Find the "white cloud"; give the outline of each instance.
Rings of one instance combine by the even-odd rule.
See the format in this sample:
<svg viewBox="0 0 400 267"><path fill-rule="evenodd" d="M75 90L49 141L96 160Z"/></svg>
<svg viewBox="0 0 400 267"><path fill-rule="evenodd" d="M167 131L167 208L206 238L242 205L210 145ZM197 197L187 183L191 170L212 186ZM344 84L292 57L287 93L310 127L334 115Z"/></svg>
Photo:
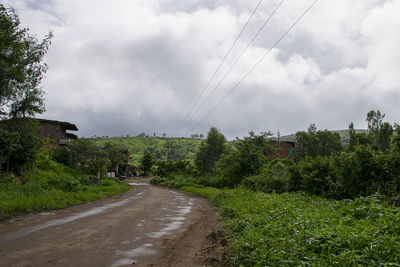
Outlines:
<svg viewBox="0 0 400 267"><path fill-rule="evenodd" d="M77 123L81 135L131 135L142 131L173 134L225 54L258 1L198 0L142 0L138 1L124 0L113 1L105 0L74 0L14 1L4 2L14 7L25 25L40 37L53 29L55 36L46 59L50 69L43 84L46 93L47 118L65 120ZM245 135L250 129L257 131L273 130L289 133L305 129L312 121L320 128L345 128L351 120L359 127L365 127L364 116L371 109L381 109L391 121L400 121L400 112L396 106L399 100L400 78L397 74L400 67L399 53L400 39L398 34L400 3L394 0L340 0L336 1L320 1L282 42L266 58L249 76L195 131L205 133L211 125L216 125L229 137ZM286 1L215 94L185 130L190 134L193 127L258 60L312 1ZM208 91L212 89L277 4L277 0L263 3L257 13Z"/></svg>

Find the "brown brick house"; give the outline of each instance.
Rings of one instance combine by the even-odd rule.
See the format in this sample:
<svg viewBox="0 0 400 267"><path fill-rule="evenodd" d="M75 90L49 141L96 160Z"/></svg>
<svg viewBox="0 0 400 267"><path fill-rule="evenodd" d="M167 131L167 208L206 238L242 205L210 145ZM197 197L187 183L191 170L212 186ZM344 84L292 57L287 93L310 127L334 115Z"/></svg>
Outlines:
<svg viewBox="0 0 400 267"><path fill-rule="evenodd" d="M63 145L69 142L70 140L79 138L74 134L66 131L79 131L76 125L71 123L53 120L39 119L34 119L39 122L38 129L38 135L43 138L49 138L51 145Z"/></svg>
<svg viewBox="0 0 400 267"><path fill-rule="evenodd" d="M275 148L278 150L276 154L271 157L272 158L286 158L290 159L293 158L294 154L295 147L295 143L294 141L282 140L278 140L277 138L273 138L270 140L270 144Z"/></svg>

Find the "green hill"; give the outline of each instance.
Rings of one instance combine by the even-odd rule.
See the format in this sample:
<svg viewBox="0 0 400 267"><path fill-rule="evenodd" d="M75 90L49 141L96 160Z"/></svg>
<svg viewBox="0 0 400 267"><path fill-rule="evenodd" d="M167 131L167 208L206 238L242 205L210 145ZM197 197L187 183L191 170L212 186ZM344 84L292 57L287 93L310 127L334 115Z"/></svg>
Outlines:
<svg viewBox="0 0 400 267"><path fill-rule="evenodd" d="M91 138L97 145L102 145L108 142L115 143L130 150L130 162L134 165L138 165L142 157L145 150L149 150L153 153L155 160L166 160L168 156L173 160L184 159L193 160L197 151L198 151L200 145L203 140L191 138L163 138L155 137L157 138L143 137L104 137L102 138Z"/></svg>
<svg viewBox="0 0 400 267"><path fill-rule="evenodd" d="M341 141L343 145L347 145L349 141L350 136L349 135L349 130L345 129L347 130L334 130L329 132L333 132L338 133L341 139ZM281 136L281 140L284 141L295 141L296 137L296 134L289 134L291 135ZM367 134L368 132L368 130L362 129L355 129L356 133L362 133Z"/></svg>

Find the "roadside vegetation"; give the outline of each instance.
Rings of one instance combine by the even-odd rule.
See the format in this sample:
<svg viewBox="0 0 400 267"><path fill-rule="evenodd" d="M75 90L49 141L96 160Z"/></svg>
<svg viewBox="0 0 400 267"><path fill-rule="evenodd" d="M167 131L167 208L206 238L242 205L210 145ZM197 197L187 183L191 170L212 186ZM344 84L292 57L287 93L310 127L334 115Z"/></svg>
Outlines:
<svg viewBox="0 0 400 267"><path fill-rule="evenodd" d="M114 179L105 179L97 180L93 175L85 174L78 170L60 164L52 160L50 156L45 154L40 154L35 162L35 168L23 171L21 176L16 176L10 173L2 177L0 181L0 222L15 216L33 212L63 208L73 205L108 197L124 192L130 189L129 185L125 183L119 182Z"/></svg>
<svg viewBox="0 0 400 267"><path fill-rule="evenodd" d="M151 136L147 136L143 134L139 134L139 136L133 137L129 136L121 137L102 137L90 138L89 140L93 141L97 145L103 145L107 143L111 143L129 149L130 153L130 162L132 165L139 166L146 151L151 152L155 161L161 161L159 160L168 161L175 161L183 159L193 160L202 142L196 134L194 138L174 138Z"/></svg>
<svg viewBox="0 0 400 267"><path fill-rule="evenodd" d="M293 159L280 159L273 156L278 152L269 143L269 132L257 135L251 131L247 137L233 141L228 146L223 136L216 128L212 128L196 156L194 163L189 161L171 162L166 165L156 165L152 171L161 177L153 179L152 183L178 188L198 194L211 200L220 209L227 234L229 249L228 263L233 266L378 266L397 266L400 261L398 256L400 251L399 211L400 189L400 127L383 121L385 116L378 111L372 111L367 114L368 131L354 131L353 123L349 125L348 133L349 139L348 145L343 146L338 133L317 130L313 124L305 131L296 133L296 148ZM217 140L223 149L211 150Z"/></svg>

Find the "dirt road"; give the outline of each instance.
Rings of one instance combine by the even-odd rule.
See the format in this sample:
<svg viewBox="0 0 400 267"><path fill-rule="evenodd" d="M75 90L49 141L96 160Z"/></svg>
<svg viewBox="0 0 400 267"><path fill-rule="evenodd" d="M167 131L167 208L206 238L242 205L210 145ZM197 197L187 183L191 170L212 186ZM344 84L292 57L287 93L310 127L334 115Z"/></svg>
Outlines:
<svg viewBox="0 0 400 267"><path fill-rule="evenodd" d="M52 212L47 212L28 216L21 220L0 225L0 266L108 266L112 267L125 266L191 266L222 266L223 248L217 237L222 233L218 225L218 214L208 201L189 194L148 184L149 179L132 182L132 189L123 195Z"/></svg>

